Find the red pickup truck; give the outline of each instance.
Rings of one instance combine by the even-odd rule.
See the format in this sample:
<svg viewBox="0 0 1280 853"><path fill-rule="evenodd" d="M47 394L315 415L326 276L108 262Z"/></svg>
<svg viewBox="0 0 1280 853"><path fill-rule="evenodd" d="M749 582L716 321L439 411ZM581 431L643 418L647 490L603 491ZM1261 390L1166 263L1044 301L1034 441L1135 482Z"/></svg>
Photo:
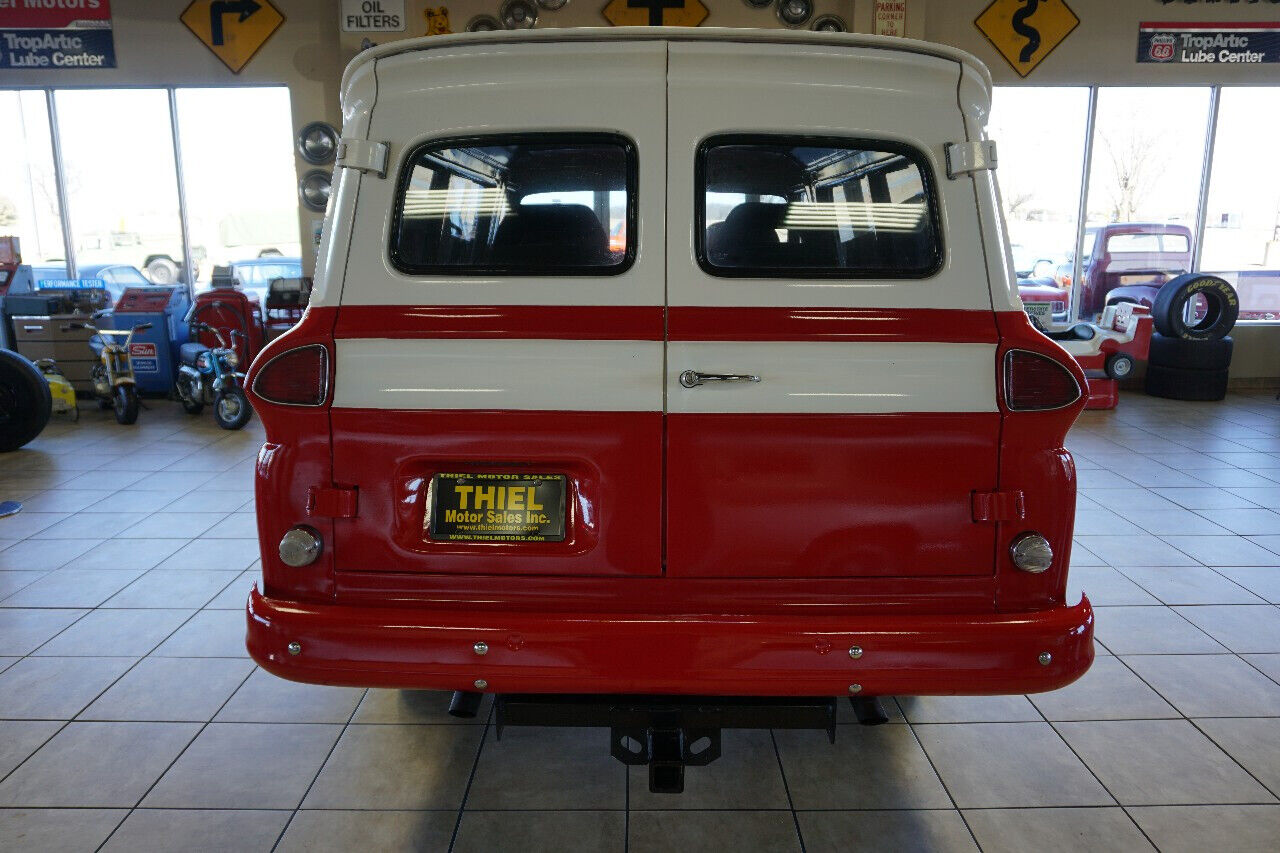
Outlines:
<svg viewBox="0 0 1280 853"><path fill-rule="evenodd" d="M1131 302L1151 307L1162 285L1169 280L1190 270L1192 263L1192 234L1187 226L1162 223L1116 223L1086 229L1078 307L1072 315L1084 319L1091 319L1111 303ZM1072 263L1069 261L1059 266L1054 281L1069 293L1072 285Z"/></svg>

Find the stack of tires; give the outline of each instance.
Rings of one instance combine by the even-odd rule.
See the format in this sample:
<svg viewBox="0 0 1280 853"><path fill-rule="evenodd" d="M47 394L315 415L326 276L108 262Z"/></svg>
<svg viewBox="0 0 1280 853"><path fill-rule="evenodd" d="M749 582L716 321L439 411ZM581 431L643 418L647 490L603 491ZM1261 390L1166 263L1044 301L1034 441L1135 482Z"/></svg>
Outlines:
<svg viewBox="0 0 1280 853"><path fill-rule="evenodd" d="M1186 401L1215 401L1225 398L1234 343L1229 334L1239 315L1239 300L1234 288L1220 277L1198 274L1187 274L1172 279L1161 288L1154 302L1152 313L1155 330L1150 345L1145 382L1145 392L1153 396ZM1193 300L1204 309L1204 315L1195 321L1189 323L1187 307Z"/></svg>

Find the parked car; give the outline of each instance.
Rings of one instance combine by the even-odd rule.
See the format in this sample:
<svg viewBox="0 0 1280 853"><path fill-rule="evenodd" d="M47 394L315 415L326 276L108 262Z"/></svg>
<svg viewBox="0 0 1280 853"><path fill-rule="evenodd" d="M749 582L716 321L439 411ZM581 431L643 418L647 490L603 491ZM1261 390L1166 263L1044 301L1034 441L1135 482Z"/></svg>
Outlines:
<svg viewBox="0 0 1280 853"><path fill-rule="evenodd" d="M1123 302L1131 302L1151 307L1160 288L1167 281L1190 270L1192 261L1192 232L1187 226L1165 223L1117 223L1086 228L1080 288L1080 305L1072 310L1073 316L1092 320L1107 305ZM1072 286L1073 262L1070 256L1056 271L1055 281L1069 293Z"/></svg>
<svg viewBox="0 0 1280 853"><path fill-rule="evenodd" d="M991 77L973 56L940 44L824 31L618 29L471 33L392 42L360 52L344 76L344 145L310 305L300 324L266 346L246 378L267 438L254 470L263 583L248 598L248 652L265 670L289 679L328 684L453 690L460 709L496 693L497 722L612 726L611 752L625 763L650 765L650 790L678 791L684 766L714 759L726 725L835 728L836 697L854 697L860 715L886 694L1014 694L1055 689L1081 676L1093 658L1091 604L1066 598L1076 481L1064 434L1083 408L1084 373L1059 346L1031 326L1016 293L985 141ZM627 210L621 251L609 248L608 210ZM538 69L574 67L547 87ZM468 80L467 87L423 85L437 79Z"/></svg>
<svg viewBox="0 0 1280 853"><path fill-rule="evenodd" d="M232 262L232 274L242 289L256 297L260 306L266 304L268 291L271 280L278 278L297 278L302 276L302 267L300 257L266 256Z"/></svg>

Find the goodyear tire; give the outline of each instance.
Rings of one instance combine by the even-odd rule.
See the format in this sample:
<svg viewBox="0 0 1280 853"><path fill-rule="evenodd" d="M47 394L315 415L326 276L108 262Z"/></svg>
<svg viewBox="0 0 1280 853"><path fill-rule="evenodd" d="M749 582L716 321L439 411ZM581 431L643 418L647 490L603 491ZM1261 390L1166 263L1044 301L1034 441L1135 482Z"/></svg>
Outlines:
<svg viewBox="0 0 1280 853"><path fill-rule="evenodd" d="M1239 312L1239 298L1233 287L1221 277L1192 273L1179 276L1164 284L1157 295L1152 309L1155 330L1166 337L1200 341L1218 340L1226 336L1235 325ZM1207 303L1207 316L1191 327L1186 323L1184 310L1188 302L1196 296L1203 296Z"/></svg>
<svg viewBox="0 0 1280 853"><path fill-rule="evenodd" d="M0 349L0 452L9 452L24 446L38 435L50 419L52 408L52 397L46 381L37 367L24 357L12 351Z"/></svg>
<svg viewBox="0 0 1280 853"><path fill-rule="evenodd" d="M1233 351L1233 338L1229 336L1210 341L1197 341L1165 336L1158 333L1152 335L1148 356L1149 363L1158 366L1182 369L1203 370L1225 370L1230 367Z"/></svg>
<svg viewBox="0 0 1280 853"><path fill-rule="evenodd" d="M1171 368L1152 364L1148 364L1145 380L1145 390L1148 395L1170 399L1188 401L1221 401L1227 394L1228 370L1202 370Z"/></svg>

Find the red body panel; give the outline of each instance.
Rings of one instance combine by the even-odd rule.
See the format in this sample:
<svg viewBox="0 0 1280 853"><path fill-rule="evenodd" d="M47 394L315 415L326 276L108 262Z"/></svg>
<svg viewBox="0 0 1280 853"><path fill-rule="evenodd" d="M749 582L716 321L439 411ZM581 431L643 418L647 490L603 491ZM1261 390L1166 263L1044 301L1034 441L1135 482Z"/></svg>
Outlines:
<svg viewBox="0 0 1280 853"><path fill-rule="evenodd" d="M880 342L997 343L998 335L992 312L945 309L879 309L732 307L674 307L669 310L668 339L679 341L845 341Z"/></svg>
<svg viewBox="0 0 1280 853"><path fill-rule="evenodd" d="M672 576L783 577L973 575L991 574L994 525L973 522L971 494L995 489L1000 414L993 412L832 415L684 414L668 415L668 574Z"/></svg>
<svg viewBox="0 0 1280 853"><path fill-rule="evenodd" d="M248 648L256 661L281 677L330 684L471 689L480 677L493 692L689 693L805 695L842 694L855 682L865 695L1028 692L1058 688L1082 674L1092 659L1092 615L1087 603L1064 608L1076 475L1062 439L1084 403L1043 413L990 414L816 417L817 434L827 443L848 437L838 422L858 418L863 457L824 467L807 462L807 473L828 483L872 480L857 511L899 526L855 537L884 550L880 555L820 542L811 562L791 556L792 577L679 577L680 553L667 555L673 570L663 576L661 470L650 454L669 453L668 465L688 464L698 445L681 428L683 418L723 418L722 428L749 446L752 439L735 415L669 415L665 431L660 413L365 412L279 406L253 399L269 435L258 465L258 508L265 594L250 597ZM487 544L483 556L431 551L419 541L423 509L413 483L448 458L579 464L584 484L579 512L594 513L593 527L558 554L552 542L518 560ZM910 340L938 319L920 312L823 312L743 309L729 314L735 340ZM1024 492L1025 517L1016 522L966 522L996 564L975 575L961 549L940 536L924 559L934 576L906 576L932 524L958 524L972 501L951 499L972 463L989 474L967 488ZM405 336L587 338L572 315L539 308L460 318L453 331L436 315L395 320ZM974 318L958 318L955 331L935 330L938 340L999 341L997 379L1006 350L1017 347L1050 355L1085 383L1079 367L1017 311L994 314L995 334ZM285 349L311 343L333 344L336 326L346 334L383 335L343 324L336 308L312 308L296 328L270 344L249 373ZM301 570L284 566L274 549L284 531L298 523L318 528L327 544L318 562ZM1039 530L1051 541L1056 557L1051 571L1035 576L1012 567L1007 544L1024 530ZM746 575L759 570L759 558L744 542L767 548L767 529L746 525L734 536L712 538L718 561L740 559ZM329 519L307 515L310 488L359 486L356 517ZM714 340L715 325L702 308L676 308L666 312L674 334ZM721 528L727 510L676 490L667 509ZM608 481L613 475L641 488L641 518L612 517L630 497ZM617 327L639 337L652 321L652 313L623 311ZM999 458L971 463L965 456L999 430ZM912 484L945 484L946 500L909 501ZM742 453L743 471L784 465ZM735 479L727 466L708 480L727 490ZM891 462L898 466L891 489L876 474ZM843 651L855 641L867 651L857 662ZM470 648L482 638L492 651L482 660ZM781 516L782 524L801 524L798 508ZM335 477L335 458L356 482ZM901 428L901 417L910 419L918 440ZM838 577L853 564L865 577ZM289 642L301 643L300 655L287 654Z"/></svg>
<svg viewBox="0 0 1280 853"><path fill-rule="evenodd" d="M335 540L338 570L490 574L659 574L661 570L661 460L662 416L660 412L407 411L332 409L334 467L339 480L360 486L360 512L356 518L336 520ZM535 469L568 475L566 538L564 542L460 543L427 541L423 531L426 490L435 472L505 472Z"/></svg>

